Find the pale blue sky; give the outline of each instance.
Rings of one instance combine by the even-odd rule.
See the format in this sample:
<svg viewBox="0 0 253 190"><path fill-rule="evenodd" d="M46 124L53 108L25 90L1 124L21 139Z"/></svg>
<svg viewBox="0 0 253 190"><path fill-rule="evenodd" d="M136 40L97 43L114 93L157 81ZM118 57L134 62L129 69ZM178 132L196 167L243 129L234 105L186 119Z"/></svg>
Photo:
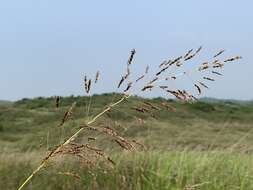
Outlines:
<svg viewBox="0 0 253 190"><path fill-rule="evenodd" d="M79 94L83 93L81 86L84 73L92 74L101 69L104 78L103 82L95 92L112 91L116 85L113 81L118 80L126 62L129 52L133 48L137 48L136 70L141 72L146 64L157 65L165 58L178 56L191 48L196 48L200 45L204 45L203 57L209 57L222 48L228 49L228 55L240 55L245 58L238 63L231 64L226 67L223 77L216 83L212 85L212 89L206 92L205 96L221 98L248 99L253 99L253 67L252 63L253 59L253 0L213 0L209 1L197 0L179 0L175 1L163 0L130 0L126 1L112 0L102 1L70 0L11 0L5 1L1 0L0 6L0 99L16 100L25 97Z"/></svg>

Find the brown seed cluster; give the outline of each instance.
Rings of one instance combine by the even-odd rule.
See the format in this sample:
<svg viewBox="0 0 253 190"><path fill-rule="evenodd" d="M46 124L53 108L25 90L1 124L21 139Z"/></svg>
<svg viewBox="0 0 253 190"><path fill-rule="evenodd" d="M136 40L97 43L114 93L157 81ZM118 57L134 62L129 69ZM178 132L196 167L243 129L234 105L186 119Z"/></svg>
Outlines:
<svg viewBox="0 0 253 190"><path fill-rule="evenodd" d="M131 65L135 54L136 52L136 50L134 48L131 52L130 56L128 60L128 65Z"/></svg>
<svg viewBox="0 0 253 190"><path fill-rule="evenodd" d="M85 76L84 79L85 92L88 94L89 94L91 87L92 80L90 78L88 81L87 76Z"/></svg>
<svg viewBox="0 0 253 190"><path fill-rule="evenodd" d="M202 94L202 88L209 89L208 85L204 84L204 80L213 82L215 80L215 76L222 76L222 73L216 70L224 67L224 63L235 61L240 59L243 57L237 56L230 58L228 58L223 61L216 59L225 52L225 50L221 50L213 56L213 60L204 62L199 66L195 69L176 74L173 74L164 78L162 77L163 73L165 76L168 70L168 69L174 65L177 67L183 67L184 63L192 59L199 54L202 49L201 45L194 53L194 49L190 49L185 55L174 58L176 59L165 60L158 66L159 68L158 72L156 72L155 77L144 85L141 89L141 91L150 91L157 87L164 91L166 90L168 93L180 100L188 100L186 101L198 100L195 96L185 90L173 89L175 90L169 89L168 85L159 85L160 82L168 81L173 80L178 80L180 77L185 76L189 77L194 72L198 72L202 74L202 81L192 82L194 87L198 93L198 95ZM138 81L144 78L145 75L142 76L135 81ZM189 80L192 81L194 80Z"/></svg>
<svg viewBox="0 0 253 190"><path fill-rule="evenodd" d="M123 82L127 80L131 73L130 66L131 66L133 62L134 56L136 54L136 50L134 49L133 49L130 54L127 64L127 69L126 74L121 77L121 79L118 84L118 88L120 88L123 83ZM123 91L125 92L129 91L132 86L132 84L133 83L129 82L127 88Z"/></svg>
<svg viewBox="0 0 253 190"><path fill-rule="evenodd" d="M147 85L143 87L142 90L143 91L150 90L151 91L154 87L154 85Z"/></svg>
<svg viewBox="0 0 253 190"><path fill-rule="evenodd" d="M62 175L75 178L75 179L80 180L81 178L78 174L71 172L58 172L59 175Z"/></svg>
<svg viewBox="0 0 253 190"><path fill-rule="evenodd" d="M60 104L60 96L56 96L55 99L55 104L56 108L59 108Z"/></svg>
<svg viewBox="0 0 253 190"><path fill-rule="evenodd" d="M202 50L202 46L201 46L194 52L196 53L191 54L191 53L193 50L188 51L186 55L184 57L184 61L187 61L193 58Z"/></svg>
<svg viewBox="0 0 253 190"><path fill-rule="evenodd" d="M89 144L83 144L73 143L69 143L69 144L61 148L61 150L57 151L54 155L54 156L61 155L67 155L76 157L80 159L83 163L90 164L94 164L95 161L96 163L97 158L101 157L102 158L103 158L110 163L110 164L115 165L115 163L103 150L96 147L92 146Z"/></svg>
<svg viewBox="0 0 253 190"><path fill-rule="evenodd" d="M229 58L223 61L226 62L224 63L229 62L235 61L241 59L243 58L241 56L237 56L235 57Z"/></svg>
<svg viewBox="0 0 253 190"><path fill-rule="evenodd" d="M172 80L177 80L181 77L186 75L190 78L190 74L194 72L198 72L202 74L201 80L192 83L198 94L198 95L202 95L203 89L209 89L208 85L203 81L215 81L215 76L221 76L222 74L216 70L224 67L224 63L231 62L242 58L238 56L230 58L228 58L224 61L217 59L220 56L225 52L225 50L221 50L213 56L213 60L207 61L202 63L196 68L190 71L184 71L180 73L176 74L167 74L170 67L182 67L187 61L191 60L197 56L202 49L202 45L196 50L191 49L182 56L179 56L173 59L165 60L158 66L159 70L155 73L153 77L151 75L151 80L147 81L145 85L142 86L140 90L144 92L148 91L152 91L152 89L157 87L163 91L181 101L193 102L198 99L192 94L183 89L171 89L171 85L164 84L160 84L160 82L169 82ZM114 128L107 126L99 127L84 126L88 129L102 133L106 134L113 138L114 142L118 145L125 150L136 150L134 145L139 143L132 143L136 141L129 141L124 138L117 133ZM130 108L142 114L146 114L151 117L156 119L155 112L159 112L163 108L169 111L175 112L176 108L169 104L164 102L159 106L146 101L141 105ZM131 68L136 51L134 48L131 52L127 62L126 74L122 76L118 84L118 89L122 86L124 82L128 80L131 73ZM149 73L149 66L147 66L144 73L137 78L134 83L129 80L123 92L127 92L138 82L145 79L145 78ZM141 124L145 123L144 119L135 116L136 120ZM88 137L88 142L93 142L97 139L93 137ZM86 79L86 91L89 91L89 80ZM108 109L106 113L110 119L111 118L110 113L113 110ZM96 83L99 77L99 71L96 75L95 82Z"/></svg>
<svg viewBox="0 0 253 190"><path fill-rule="evenodd" d="M174 90L176 91L169 90L165 90L176 98L182 101L192 101L197 100L197 98L191 94L187 92L184 90Z"/></svg>
<svg viewBox="0 0 253 190"><path fill-rule="evenodd" d="M144 79L144 77L148 74L149 70L149 66L146 66L145 71L145 73L136 79L135 83L139 82L140 80Z"/></svg>
<svg viewBox="0 0 253 190"><path fill-rule="evenodd" d="M214 58L218 57L219 56L225 52L225 50L221 50L216 54L215 53Z"/></svg>
<svg viewBox="0 0 253 190"><path fill-rule="evenodd" d="M100 77L100 73L101 72L97 71L95 79L95 85L97 83Z"/></svg>
<svg viewBox="0 0 253 190"><path fill-rule="evenodd" d="M136 147L129 141L123 137L118 134L113 128L106 126L98 127L94 127L85 125L84 127L87 129L94 131L97 131L108 135L112 137L117 144L119 145L125 150L131 151L136 150Z"/></svg>
<svg viewBox="0 0 253 190"><path fill-rule="evenodd" d="M145 151L145 147L140 143L134 140L129 140L120 135L114 127L110 125L101 124L100 126L94 127L90 125L93 124L100 118L105 115L110 115L112 108L127 100L130 96L128 91L138 82L145 79L145 77L149 77L149 65L145 69L145 73L136 78L135 83L129 81L129 76L132 74L131 69L136 51L134 48L131 52L127 62L126 73L121 78L117 87L120 88L127 81L124 91L123 89L124 95L121 99L107 107L84 124L81 124L79 130L77 131L63 143L54 147L42 161L41 164L23 184L20 189L29 182L32 177L45 166L50 158L60 155L68 155L76 157L86 164L94 164L98 158L102 158L109 162L110 164L115 165L114 161L107 155L105 151L93 145L98 142L99 137L94 134L93 133L106 135L112 139L114 143L121 147L124 150L131 151L136 150L140 147ZM158 65L158 71L147 81L138 89L142 92L152 91L156 87L161 90L167 95L169 95L181 101L191 102L197 100L196 96L183 89L172 89L171 85L166 83L178 80L181 77L185 76L190 77L193 72L198 72L202 77L196 81L191 80L193 87L198 94L198 95L202 94L203 88L210 88L202 81L209 82L215 81L215 77L223 75L217 70L222 68L227 64L225 63L236 61L243 58L238 56L227 58L223 61L217 58L223 54L226 50L221 50L212 57L213 60L207 61L192 70L179 73L168 73L171 67L177 68L181 68L190 60L196 57L202 49L201 45L195 52L192 48L184 54L173 59L169 59L164 61ZM157 119L156 113L163 109L174 112L176 108L166 102L164 102L159 105L146 101L141 104L130 108L141 114L146 114L152 118ZM88 95L91 90L91 85L98 83L100 76L100 72L98 71L95 76L94 82L86 76L84 78L84 85L85 91ZM79 134L85 129L94 135L85 139L87 143L79 144L81 143L74 143L74 141ZM74 102L65 113L59 126L63 126L68 120L72 118L73 112L77 102ZM60 174L80 179L80 176L72 172L61 172ZM56 107L58 108L60 104L60 97L56 97L55 102ZM138 122L142 124L145 122L144 119L135 116Z"/></svg>
<svg viewBox="0 0 253 190"><path fill-rule="evenodd" d="M76 106L76 102L74 102L65 113L63 118L62 119L62 120L59 126L60 127L64 125L66 121L70 119L73 113L73 111Z"/></svg>

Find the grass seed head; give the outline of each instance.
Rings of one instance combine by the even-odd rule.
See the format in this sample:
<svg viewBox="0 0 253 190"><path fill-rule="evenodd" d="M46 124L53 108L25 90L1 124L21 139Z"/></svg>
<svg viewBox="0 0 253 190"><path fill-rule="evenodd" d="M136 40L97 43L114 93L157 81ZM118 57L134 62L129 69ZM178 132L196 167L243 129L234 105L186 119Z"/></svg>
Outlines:
<svg viewBox="0 0 253 190"><path fill-rule="evenodd" d="M213 56L213 58L215 58L219 56L225 52L225 50L220 50L218 53Z"/></svg>

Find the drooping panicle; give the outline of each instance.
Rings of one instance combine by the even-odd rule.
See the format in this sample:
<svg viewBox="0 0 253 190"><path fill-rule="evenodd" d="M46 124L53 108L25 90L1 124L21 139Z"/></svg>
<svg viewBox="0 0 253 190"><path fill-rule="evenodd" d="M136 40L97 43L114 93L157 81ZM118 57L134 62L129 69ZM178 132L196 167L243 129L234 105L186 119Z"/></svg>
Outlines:
<svg viewBox="0 0 253 190"><path fill-rule="evenodd" d="M215 79L208 77L203 77L203 79L211 81L215 81Z"/></svg>
<svg viewBox="0 0 253 190"><path fill-rule="evenodd" d="M100 77L100 73L101 72L97 71L95 79L95 85L97 83Z"/></svg>
<svg viewBox="0 0 253 190"><path fill-rule="evenodd" d="M190 49L184 56L184 60L186 58L192 53L193 49Z"/></svg>
<svg viewBox="0 0 253 190"><path fill-rule="evenodd" d="M196 50L195 55L196 55L202 50L202 46L201 46Z"/></svg>
<svg viewBox="0 0 253 190"><path fill-rule="evenodd" d="M140 76L139 78L137 78L135 82L137 82L141 80L146 76L144 75Z"/></svg>
<svg viewBox="0 0 253 190"><path fill-rule="evenodd" d="M159 86L162 90L163 88L163 90L168 88L168 86Z"/></svg>
<svg viewBox="0 0 253 190"><path fill-rule="evenodd" d="M152 85L147 85L143 87L142 90L142 91L151 90L155 87Z"/></svg>
<svg viewBox="0 0 253 190"><path fill-rule="evenodd" d="M145 74L148 74L149 70L149 66L147 65L145 70Z"/></svg>
<svg viewBox="0 0 253 190"><path fill-rule="evenodd" d="M236 57L229 58L223 61L226 62L230 62L241 59L243 58L240 56L234 56Z"/></svg>
<svg viewBox="0 0 253 190"><path fill-rule="evenodd" d="M212 71L212 73L217 75L222 76L222 74L216 71Z"/></svg>
<svg viewBox="0 0 253 190"><path fill-rule="evenodd" d="M202 50L202 46L200 46L196 51L195 53L191 55L189 54L188 56L184 57L184 61L187 61L193 58Z"/></svg>
<svg viewBox="0 0 253 190"><path fill-rule="evenodd" d="M126 74L121 77L121 79L118 84L118 88L120 88L124 81L127 80L131 73L130 68L130 67L132 64L134 56L136 52L136 51L137 50L133 49L130 54L127 64L127 70Z"/></svg>
<svg viewBox="0 0 253 190"><path fill-rule="evenodd" d="M167 62L166 60L162 62L159 66L159 68L163 67Z"/></svg>
<svg viewBox="0 0 253 190"><path fill-rule="evenodd" d="M150 85L157 81L157 80L160 78L156 77L149 82L148 83L147 85Z"/></svg>
<svg viewBox="0 0 253 190"><path fill-rule="evenodd" d="M88 82L87 77L85 74L84 81L85 90L87 93L87 80Z"/></svg>
<svg viewBox="0 0 253 190"><path fill-rule="evenodd" d="M60 102L60 96L56 96L55 99L55 104L56 108L59 108Z"/></svg>
<svg viewBox="0 0 253 190"><path fill-rule="evenodd" d="M203 82L199 82L200 85L208 89L209 87L205 84Z"/></svg>
<svg viewBox="0 0 253 190"><path fill-rule="evenodd" d="M89 93L91 89L91 84L92 82L90 78L87 83L87 93Z"/></svg>
<svg viewBox="0 0 253 190"><path fill-rule="evenodd" d="M119 82L118 87L119 89L120 87L124 81L125 79L123 76Z"/></svg>
<svg viewBox="0 0 253 190"><path fill-rule="evenodd" d="M72 116L74 108L76 107L76 102L74 102L65 113L63 118L59 126L60 128L63 124L64 125L65 122Z"/></svg>
<svg viewBox="0 0 253 190"><path fill-rule="evenodd" d="M201 88L196 84L193 85L197 88L199 95L201 94Z"/></svg>
<svg viewBox="0 0 253 190"><path fill-rule="evenodd" d="M125 92L129 91L132 86L132 82L129 82L125 90L123 91Z"/></svg>
<svg viewBox="0 0 253 190"><path fill-rule="evenodd" d="M213 58L215 58L219 56L225 52L225 50L220 50L218 53L213 56Z"/></svg>
<svg viewBox="0 0 253 190"><path fill-rule="evenodd" d="M128 65L131 65L135 54L136 52L136 50L134 48L131 52L130 56L128 60Z"/></svg>
<svg viewBox="0 0 253 190"><path fill-rule="evenodd" d="M158 72L157 71L156 76L158 76L164 72L170 67L168 66L165 67Z"/></svg>

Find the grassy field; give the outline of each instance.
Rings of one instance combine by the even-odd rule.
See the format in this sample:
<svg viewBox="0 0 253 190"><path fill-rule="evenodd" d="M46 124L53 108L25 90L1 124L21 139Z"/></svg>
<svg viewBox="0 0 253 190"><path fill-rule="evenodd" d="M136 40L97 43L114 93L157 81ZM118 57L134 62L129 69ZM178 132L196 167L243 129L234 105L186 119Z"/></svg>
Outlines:
<svg viewBox="0 0 253 190"><path fill-rule="evenodd" d="M145 151L131 153L123 151L109 138L86 130L77 140L81 143L86 142L88 137L97 136L97 146L106 150L116 163L114 169L101 159L94 167L89 167L69 158L68 163L63 159L48 164L47 168L40 172L28 186L27 189L46 189L50 190L71 189L174 189L185 189L189 190L196 189L210 190L237 189L253 189L253 158L252 154L253 146L253 102L221 101L202 101L192 104L188 104L160 98L152 99L143 99L139 97L133 97L97 121L96 125L110 126L120 132L125 138L139 140L149 149ZM55 108L54 98L47 98L25 99L12 103L0 103L0 189L17 189L18 185L25 179L39 163L51 148L68 137L83 123L111 102L116 100L121 96L118 94L103 94L90 97L66 97L61 100L59 109ZM133 108L143 104L140 102L148 102L156 106L166 103L176 108L175 113L162 108L151 115L137 112ZM62 127L58 127L65 112L74 100L78 104L73 114L73 118ZM67 171L75 173L79 176L68 176L61 174Z"/></svg>

